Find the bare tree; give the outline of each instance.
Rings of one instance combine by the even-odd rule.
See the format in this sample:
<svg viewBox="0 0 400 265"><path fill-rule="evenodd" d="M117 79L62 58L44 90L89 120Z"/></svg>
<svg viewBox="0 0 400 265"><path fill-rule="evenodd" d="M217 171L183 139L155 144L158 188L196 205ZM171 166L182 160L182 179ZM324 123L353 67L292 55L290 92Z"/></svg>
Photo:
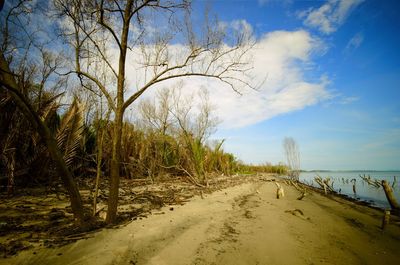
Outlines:
<svg viewBox="0 0 400 265"><path fill-rule="evenodd" d="M289 137L285 137L283 142L283 146L288 167L289 167L289 177L293 180L299 181L300 169L300 154L298 146L296 142L293 138Z"/></svg>
<svg viewBox="0 0 400 265"><path fill-rule="evenodd" d="M171 165L171 150L169 150L168 145L169 139L168 134L170 134L174 124L173 115L171 115L171 111L173 102L172 93L169 89L164 88L158 91L156 98L152 101L148 99L141 101L139 107L140 121L147 131L152 132L157 138L161 145L161 160L158 164L162 164L167 167Z"/></svg>
<svg viewBox="0 0 400 265"><path fill-rule="evenodd" d="M105 97L112 112L114 129L112 146L110 194L106 221L111 224L116 220L120 174L120 167L121 139L124 114L127 108L134 102L147 90L157 84L171 79L194 76L212 78L230 85L233 90L237 91L244 86L251 86L246 80L246 74L250 67L246 62L248 50L254 45L247 31L228 31L216 21L213 25L207 17L202 27L194 29L190 20L190 1L183 0L179 1L130 0L124 1L106 1L102 0L88 1L68 1L54 0L55 5L63 19L65 38L73 48L75 55L74 69L68 73L75 73L83 84L93 83ZM106 62L108 70L113 76L112 82L103 84L90 66L89 58ZM137 74L135 86L126 82L127 59L130 54L134 56ZM107 45L99 45L103 40L107 40ZM179 41L181 45L172 45Z"/></svg>
<svg viewBox="0 0 400 265"><path fill-rule="evenodd" d="M141 126L147 129L148 133L147 137L151 137L153 141L160 144L160 154L154 154L153 160L157 160L156 163L159 167L166 169L174 169L184 173L188 176L190 181L199 186L203 186L200 182L206 183L206 170L205 163L210 162L205 158L211 159L210 154L211 149L207 146L206 142L208 138L214 131L218 122L217 118L212 114L212 107L209 101L209 95L206 89L202 88L197 91L190 91L193 93L183 92L182 84L178 84L178 86L172 89L164 88L157 93L156 99L152 101L148 99L141 102L139 110ZM219 143L215 149L215 153L218 153L222 143ZM195 97L198 104L193 104Z"/></svg>
<svg viewBox="0 0 400 265"><path fill-rule="evenodd" d="M187 156L190 162L191 168L185 169L186 173L190 174L189 171L193 172L196 178L207 185L207 177L206 177L204 165L206 153L205 142L208 138L215 130L218 123L218 119L212 115L212 107L209 101L209 96L207 90L203 89L200 90L196 93L190 94L187 96L182 96L181 89L174 89L173 106L170 111L176 120L178 133L184 144L187 151ZM192 103L194 97L198 98L200 103L195 110Z"/></svg>
<svg viewBox="0 0 400 265"><path fill-rule="evenodd" d="M172 124L171 115L170 111L172 106L172 94L170 90L165 88L160 90L159 90L156 96L155 100L152 101L149 99L144 100L140 103L139 110L141 117L147 124L149 126L154 130L163 135L166 135Z"/></svg>

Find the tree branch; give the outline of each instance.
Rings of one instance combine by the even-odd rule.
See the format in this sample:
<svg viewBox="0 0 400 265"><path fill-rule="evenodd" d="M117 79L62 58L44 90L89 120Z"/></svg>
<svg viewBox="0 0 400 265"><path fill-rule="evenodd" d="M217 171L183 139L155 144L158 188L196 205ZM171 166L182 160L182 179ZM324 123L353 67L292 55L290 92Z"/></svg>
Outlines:
<svg viewBox="0 0 400 265"><path fill-rule="evenodd" d="M99 23L101 25L109 31L112 35L118 46L121 51L122 49L122 47L119 39L115 32L104 20L104 10L103 6L104 0L101 1L100 11L99 9L100 14Z"/></svg>
<svg viewBox="0 0 400 265"><path fill-rule="evenodd" d="M76 73L78 76L81 75L89 79L95 83L99 88L106 98L109 105L115 112L116 109L115 104L111 96L108 92L105 86L96 78L88 73L84 72L80 70L75 70L77 71L71 71L64 74L65 75L71 74L72 73Z"/></svg>

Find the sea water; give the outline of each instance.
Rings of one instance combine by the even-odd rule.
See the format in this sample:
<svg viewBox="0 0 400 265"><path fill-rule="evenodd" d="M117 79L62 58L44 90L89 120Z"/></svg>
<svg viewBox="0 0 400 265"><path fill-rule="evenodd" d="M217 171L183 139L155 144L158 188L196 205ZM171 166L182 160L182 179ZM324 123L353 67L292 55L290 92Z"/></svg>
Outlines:
<svg viewBox="0 0 400 265"><path fill-rule="evenodd" d="M392 188L397 201L400 203L400 171L320 171L322 172L315 171L310 172L301 172L300 177L300 181L309 185L320 188L320 187L313 178L319 176L324 179L328 177L330 178L330 183L333 183L333 187L336 192L343 194L361 201L366 201L375 206L385 209L390 207L385 195L385 193L382 187L377 188L365 182L360 176L370 176L372 180L376 179L380 182L385 179L391 187L396 176L396 180ZM353 183L355 183L356 193L353 192Z"/></svg>

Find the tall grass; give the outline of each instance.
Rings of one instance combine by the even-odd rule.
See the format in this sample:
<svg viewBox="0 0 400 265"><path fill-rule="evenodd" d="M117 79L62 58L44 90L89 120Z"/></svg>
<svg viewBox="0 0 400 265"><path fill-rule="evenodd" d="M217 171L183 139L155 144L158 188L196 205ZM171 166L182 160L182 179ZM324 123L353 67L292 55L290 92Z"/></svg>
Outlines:
<svg viewBox="0 0 400 265"><path fill-rule="evenodd" d="M273 173L283 175L287 174L289 170L287 166L283 164L273 165L269 163L267 163L260 165L251 165L243 164L243 163L238 166L238 170L236 170L240 173L248 174L259 173Z"/></svg>

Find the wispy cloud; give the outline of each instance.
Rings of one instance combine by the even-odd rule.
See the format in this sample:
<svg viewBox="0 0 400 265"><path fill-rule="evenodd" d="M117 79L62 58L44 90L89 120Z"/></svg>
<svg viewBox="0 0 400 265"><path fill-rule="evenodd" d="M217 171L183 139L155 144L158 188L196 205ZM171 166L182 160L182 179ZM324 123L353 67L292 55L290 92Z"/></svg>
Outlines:
<svg viewBox="0 0 400 265"><path fill-rule="evenodd" d="M299 110L330 98L332 94L328 91L329 79L323 75L310 82L304 77L307 70L312 69L312 54L321 50L322 42L303 30L297 31L277 31L266 34L259 40L252 51L253 71L254 80L261 80L268 77L259 90L251 90L241 91L242 95L235 93L229 86L214 79L208 79L192 77L181 80L182 90L189 92L204 86L209 91L211 104L215 106L216 114L222 122L222 128L238 128L254 124L282 114ZM158 87L147 91L145 96L153 97ZM128 78L135 75L128 66L127 71ZM162 87L169 86L174 86L174 83L162 83ZM182 46L175 51L182 53ZM196 104L196 98L193 98L193 104Z"/></svg>
<svg viewBox="0 0 400 265"><path fill-rule="evenodd" d="M302 11L298 13L298 17L304 20L304 24L309 27L318 29L325 34L330 34L336 31L344 22L353 9L359 5L365 0L328 0L327 2L318 8L311 8L307 10Z"/></svg>
<svg viewBox="0 0 400 265"><path fill-rule="evenodd" d="M358 32L349 40L344 50L344 53L348 54L349 53L360 47L364 40L364 35L360 32Z"/></svg>
<svg viewBox="0 0 400 265"><path fill-rule="evenodd" d="M350 104L359 100L360 98L355 96L352 96L348 97L342 97L340 101L340 105L341 104L345 105Z"/></svg>

